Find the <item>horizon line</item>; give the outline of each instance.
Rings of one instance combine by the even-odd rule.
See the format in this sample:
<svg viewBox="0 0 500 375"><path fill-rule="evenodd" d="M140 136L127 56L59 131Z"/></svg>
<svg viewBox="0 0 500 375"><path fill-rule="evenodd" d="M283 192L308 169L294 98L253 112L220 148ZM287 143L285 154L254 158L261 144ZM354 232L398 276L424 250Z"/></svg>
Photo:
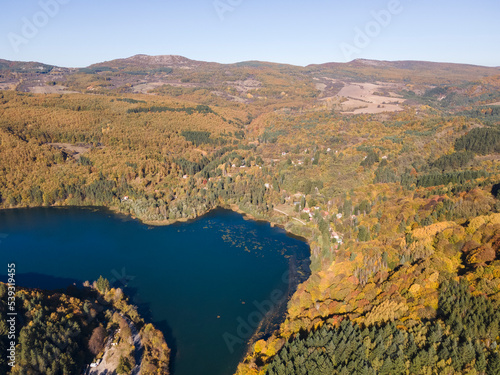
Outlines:
<svg viewBox="0 0 500 375"><path fill-rule="evenodd" d="M261 60L246 60L227 63L223 63L215 61L201 60L192 59L186 56L173 54L153 55L138 53L127 57L118 57L111 60L104 60L99 62L95 62L89 65L83 66L67 66L57 65L36 60L9 60L0 57L0 60L22 63L38 63L52 66L60 68L75 69L85 68L94 65L116 60L126 60L138 56L156 57L167 56L172 56L184 58L192 61L224 65L234 65L244 63L254 62L266 64L286 65L305 68L311 66L317 66L329 64L350 64L357 61L366 61L390 63L407 62L416 62L438 64L447 64L471 66L487 68L500 69L500 65L481 65L469 63L456 62L423 60L413 59L389 60L384 60L365 58L357 58L347 62L330 61L319 63L312 63L305 65L298 65L289 63Z"/></svg>

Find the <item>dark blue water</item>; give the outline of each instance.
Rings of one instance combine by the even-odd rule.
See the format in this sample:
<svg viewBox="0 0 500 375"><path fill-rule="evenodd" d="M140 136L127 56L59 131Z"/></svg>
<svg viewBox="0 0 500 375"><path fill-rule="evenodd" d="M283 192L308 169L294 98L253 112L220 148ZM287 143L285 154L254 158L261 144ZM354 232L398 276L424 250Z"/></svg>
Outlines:
<svg viewBox="0 0 500 375"><path fill-rule="evenodd" d="M114 286L124 288L145 318L163 331L173 352L172 375L232 375L246 350L246 343L257 327L260 319L272 306L275 312L286 307L286 298L275 298L293 292L296 283L307 277L309 249L305 243L287 236L282 229L271 228L269 224L243 220L241 215L225 210L216 210L193 222L161 227L149 227L136 221L117 216L105 210L70 208L39 208L0 211L0 275L6 275L7 263L16 263L18 285L51 289L64 288L73 283L79 285L86 280L95 280L101 275L111 280ZM263 320L268 323L270 314Z"/></svg>

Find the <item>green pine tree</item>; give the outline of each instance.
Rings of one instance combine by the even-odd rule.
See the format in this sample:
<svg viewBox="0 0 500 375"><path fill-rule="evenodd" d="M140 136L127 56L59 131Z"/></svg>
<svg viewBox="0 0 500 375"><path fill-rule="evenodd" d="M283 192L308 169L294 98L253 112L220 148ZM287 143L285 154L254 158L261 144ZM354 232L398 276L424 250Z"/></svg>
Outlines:
<svg viewBox="0 0 500 375"><path fill-rule="evenodd" d="M486 372L487 375L496 375L500 374L500 354L498 353L493 353L489 358L487 367Z"/></svg>

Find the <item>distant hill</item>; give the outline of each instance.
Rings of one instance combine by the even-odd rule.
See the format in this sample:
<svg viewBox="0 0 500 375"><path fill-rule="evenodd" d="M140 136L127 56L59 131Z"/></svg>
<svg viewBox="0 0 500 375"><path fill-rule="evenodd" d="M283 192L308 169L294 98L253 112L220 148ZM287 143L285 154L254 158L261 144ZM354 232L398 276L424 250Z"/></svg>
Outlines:
<svg viewBox="0 0 500 375"><path fill-rule="evenodd" d="M12 61L0 59L0 71L6 71L22 73L27 73L46 72L52 70L55 66L42 63L38 62L28 62Z"/></svg>
<svg viewBox="0 0 500 375"><path fill-rule="evenodd" d="M217 63L210 63L192 60L182 56L174 55L167 55L151 56L142 54L138 54L128 58L117 59L94 64L90 65L89 68L92 68L105 66L117 68L130 67L141 68L145 69L162 67L179 68L195 68Z"/></svg>
<svg viewBox="0 0 500 375"><path fill-rule="evenodd" d="M388 71L400 73L410 71L417 75L425 76L430 75L443 77L454 76L469 81L489 76L500 74L500 67L489 67L466 64L430 62L422 61L384 61L365 59L357 59L347 63L330 62L321 64L312 64L302 67L292 65L251 60L230 64L224 64L194 60L178 55L163 55L153 56L142 54L138 54L130 57L101 62L90 65L86 68L106 67L121 68L137 68L148 69L161 67L180 68L196 68L200 69L217 67L232 68L250 67L257 68L273 68L294 67L306 73L326 71L342 73L352 72L368 74L375 73L382 75ZM25 62L0 59L0 70L23 71L45 70L56 67L55 66L38 62Z"/></svg>
<svg viewBox="0 0 500 375"><path fill-rule="evenodd" d="M489 67L465 64L431 62L421 61L384 61L361 59L357 59L347 63L333 63L317 64L306 66L313 72L327 72L341 76L353 78L360 77L371 77L383 79L404 79L418 78L424 83L432 83L439 79L439 83L443 84L443 79L447 80L450 84L453 81L472 81L479 80L485 77L492 76L500 74L500 67Z"/></svg>
<svg viewBox="0 0 500 375"><path fill-rule="evenodd" d="M384 61L357 59L347 63L312 64L305 67L261 61L247 61L230 64L199 61L176 55L152 56L140 54L129 57L100 62L80 69L58 67L37 62L23 62L0 60L0 89L39 93L60 93L80 92L107 93L111 92L152 94L177 97L201 102L205 104L250 103L258 102L266 106L286 107L317 103L343 101L342 110L346 112L367 113L400 111L403 97L408 101L404 104L419 104L457 106L492 103L498 101L497 95L490 94L496 90L500 68L461 64L414 61ZM437 87L442 91L429 91ZM421 97L430 92L430 97ZM476 98L471 102L468 97Z"/></svg>

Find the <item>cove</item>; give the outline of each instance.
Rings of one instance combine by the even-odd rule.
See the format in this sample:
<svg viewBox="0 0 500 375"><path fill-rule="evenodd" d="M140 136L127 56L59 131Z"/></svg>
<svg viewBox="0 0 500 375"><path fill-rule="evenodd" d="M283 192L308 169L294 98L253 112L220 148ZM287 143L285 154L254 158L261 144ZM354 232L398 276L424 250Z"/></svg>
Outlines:
<svg viewBox="0 0 500 375"><path fill-rule="evenodd" d="M217 209L194 221L162 227L151 227L102 209L71 208L40 208L5 210L0 211L0 280L6 281L7 263L16 263L17 285L48 289L65 288L73 283L80 285L86 280L95 280L101 275L109 279L113 286L123 288L146 321L152 322L163 332L172 351L172 375L229 375L234 373L247 348L247 342L257 328L263 335L278 324L286 308L287 297L293 293L297 285L309 276L309 248L306 243L286 235L284 230L272 227L267 223L246 220L239 214L227 210ZM272 307L273 314L265 314Z"/></svg>

